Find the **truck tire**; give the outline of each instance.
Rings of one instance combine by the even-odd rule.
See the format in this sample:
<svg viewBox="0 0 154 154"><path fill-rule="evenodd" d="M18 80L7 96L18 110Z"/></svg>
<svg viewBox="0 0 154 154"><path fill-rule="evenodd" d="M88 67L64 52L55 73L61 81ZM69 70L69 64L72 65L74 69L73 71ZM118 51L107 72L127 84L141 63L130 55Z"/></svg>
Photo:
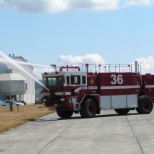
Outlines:
<svg viewBox="0 0 154 154"><path fill-rule="evenodd" d="M115 109L115 112L120 115L127 115L130 110L128 109Z"/></svg>
<svg viewBox="0 0 154 154"><path fill-rule="evenodd" d="M149 96L145 95L141 95L143 96L139 96L138 101L138 108L136 108L137 112L140 114L149 114L153 109L153 104L152 100Z"/></svg>
<svg viewBox="0 0 154 154"><path fill-rule="evenodd" d="M73 115L73 111L64 111L56 110L58 116L65 119L65 118L69 118Z"/></svg>
<svg viewBox="0 0 154 154"><path fill-rule="evenodd" d="M82 103L81 107L80 114L82 118L91 118L95 117L96 113L96 103L94 99L90 98L87 99Z"/></svg>

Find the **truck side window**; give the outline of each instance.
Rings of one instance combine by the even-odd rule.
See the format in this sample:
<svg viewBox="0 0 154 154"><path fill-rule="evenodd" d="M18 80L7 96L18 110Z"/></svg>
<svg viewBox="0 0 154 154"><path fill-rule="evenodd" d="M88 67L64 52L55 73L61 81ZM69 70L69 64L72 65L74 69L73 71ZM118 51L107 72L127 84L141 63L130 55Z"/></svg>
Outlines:
<svg viewBox="0 0 154 154"><path fill-rule="evenodd" d="M71 84L70 83L69 76L66 76L67 85Z"/></svg>
<svg viewBox="0 0 154 154"><path fill-rule="evenodd" d="M75 75L77 76L71 76L71 82L72 86L74 83L75 85L80 84L80 76L78 75L79 76Z"/></svg>
<svg viewBox="0 0 154 154"><path fill-rule="evenodd" d="M44 77L43 80L44 85L47 86L47 78Z"/></svg>
<svg viewBox="0 0 154 154"><path fill-rule="evenodd" d="M82 76L82 84L86 84L86 76Z"/></svg>

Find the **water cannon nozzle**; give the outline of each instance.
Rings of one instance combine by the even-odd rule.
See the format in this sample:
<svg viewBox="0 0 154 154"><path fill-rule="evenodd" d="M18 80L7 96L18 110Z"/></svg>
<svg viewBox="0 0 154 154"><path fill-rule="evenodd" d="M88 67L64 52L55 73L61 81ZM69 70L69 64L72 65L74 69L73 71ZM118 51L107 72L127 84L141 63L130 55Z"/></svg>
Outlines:
<svg viewBox="0 0 154 154"><path fill-rule="evenodd" d="M56 69L56 65L55 64L51 64L50 66L55 69Z"/></svg>

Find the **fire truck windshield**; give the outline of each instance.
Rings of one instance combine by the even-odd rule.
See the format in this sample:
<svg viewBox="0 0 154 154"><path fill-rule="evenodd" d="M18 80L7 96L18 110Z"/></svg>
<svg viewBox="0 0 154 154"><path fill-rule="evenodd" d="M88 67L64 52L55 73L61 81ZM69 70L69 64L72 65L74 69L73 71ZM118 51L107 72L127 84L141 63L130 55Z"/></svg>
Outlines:
<svg viewBox="0 0 154 154"><path fill-rule="evenodd" d="M57 86L63 86L64 82L64 76L53 76L51 77L44 77L43 80L44 84L46 87Z"/></svg>

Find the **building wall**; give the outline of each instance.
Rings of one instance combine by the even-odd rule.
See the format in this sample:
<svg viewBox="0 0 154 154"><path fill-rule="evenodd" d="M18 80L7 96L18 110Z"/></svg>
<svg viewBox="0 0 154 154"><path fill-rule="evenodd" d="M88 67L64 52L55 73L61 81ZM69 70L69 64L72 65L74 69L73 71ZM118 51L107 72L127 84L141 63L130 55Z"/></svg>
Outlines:
<svg viewBox="0 0 154 154"><path fill-rule="evenodd" d="M21 74L26 79L25 83L26 81L27 87L26 85L27 89L27 92L23 95L22 96L18 95L17 94L17 99L22 100L28 104L34 104L35 102L35 83L34 79L33 79L29 76L34 76L33 69L33 67L28 65L21 64L17 64L20 66L18 67L14 66L14 65L11 64L13 63L8 63L7 66L10 71L11 74L11 72L13 73L17 72ZM17 61L23 62L27 62L23 57L17 56L9 56L13 59ZM22 67L23 68L22 71L19 67ZM27 75L28 72L29 75ZM26 71L27 73L25 73Z"/></svg>

